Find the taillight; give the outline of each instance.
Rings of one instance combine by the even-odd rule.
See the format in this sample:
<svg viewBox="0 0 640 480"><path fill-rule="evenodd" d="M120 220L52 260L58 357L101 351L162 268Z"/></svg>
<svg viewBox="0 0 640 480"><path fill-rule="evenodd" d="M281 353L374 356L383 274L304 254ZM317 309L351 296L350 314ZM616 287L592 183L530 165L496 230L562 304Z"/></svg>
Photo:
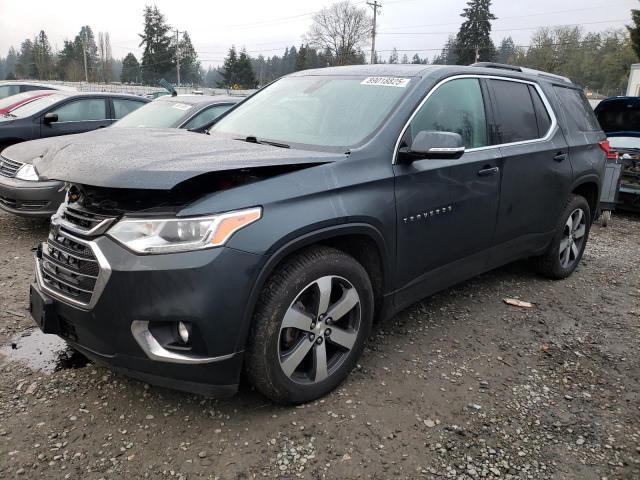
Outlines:
<svg viewBox="0 0 640 480"><path fill-rule="evenodd" d="M607 159L610 160L617 160L618 156L617 152L611 150L610 142L608 140L604 140L599 142L599 144L600 148L604 151Z"/></svg>

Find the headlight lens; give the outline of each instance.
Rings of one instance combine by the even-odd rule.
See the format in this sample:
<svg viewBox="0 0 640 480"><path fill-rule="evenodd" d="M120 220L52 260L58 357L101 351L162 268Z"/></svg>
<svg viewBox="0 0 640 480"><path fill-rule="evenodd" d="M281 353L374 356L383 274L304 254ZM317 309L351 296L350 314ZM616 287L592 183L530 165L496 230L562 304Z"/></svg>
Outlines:
<svg viewBox="0 0 640 480"><path fill-rule="evenodd" d="M261 208L253 208L245 210L204 217L160 219L123 219L109 230L108 235L128 248L138 253L149 254L155 254L196 250L220 246L224 244L235 232L256 221L261 218Z"/></svg>
<svg viewBox="0 0 640 480"><path fill-rule="evenodd" d="M23 180L32 181L38 181L39 179L34 167L32 164L25 164L20 167L15 176L15 178Z"/></svg>

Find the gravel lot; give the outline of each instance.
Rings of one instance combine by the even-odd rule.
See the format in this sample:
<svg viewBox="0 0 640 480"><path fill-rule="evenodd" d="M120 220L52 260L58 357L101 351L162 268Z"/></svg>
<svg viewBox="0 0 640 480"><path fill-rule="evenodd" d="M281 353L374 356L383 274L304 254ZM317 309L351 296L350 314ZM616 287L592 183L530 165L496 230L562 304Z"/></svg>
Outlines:
<svg viewBox="0 0 640 480"><path fill-rule="evenodd" d="M47 224L0 215L0 478L132 479L137 478L209 478L232 479L267 478L352 479L421 478L632 479L640 476L640 216L616 216L607 230L595 225L584 260L573 278L555 283L534 276L523 262L494 271L412 306L390 322L377 326L359 366L343 386L323 400L296 408L275 407L245 385L237 397L218 401L162 389L127 379L62 352L54 337L49 340L35 330L26 310L28 286L33 276L32 248L46 236ZM508 297L534 302L531 310L507 305L502 300Z"/></svg>

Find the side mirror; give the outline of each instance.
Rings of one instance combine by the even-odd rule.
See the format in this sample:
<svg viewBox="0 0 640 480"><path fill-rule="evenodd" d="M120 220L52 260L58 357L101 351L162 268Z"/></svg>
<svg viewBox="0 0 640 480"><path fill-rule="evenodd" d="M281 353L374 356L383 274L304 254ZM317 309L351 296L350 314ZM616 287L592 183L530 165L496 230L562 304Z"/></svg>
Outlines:
<svg viewBox="0 0 640 480"><path fill-rule="evenodd" d="M411 148L405 147L400 149L398 155L400 162L407 164L417 160L430 159L458 159L464 154L465 150L462 138L458 133L435 131L420 131L413 140Z"/></svg>
<svg viewBox="0 0 640 480"><path fill-rule="evenodd" d="M58 120L58 114L54 113L46 113L43 118L44 123L47 124L48 124L59 121Z"/></svg>

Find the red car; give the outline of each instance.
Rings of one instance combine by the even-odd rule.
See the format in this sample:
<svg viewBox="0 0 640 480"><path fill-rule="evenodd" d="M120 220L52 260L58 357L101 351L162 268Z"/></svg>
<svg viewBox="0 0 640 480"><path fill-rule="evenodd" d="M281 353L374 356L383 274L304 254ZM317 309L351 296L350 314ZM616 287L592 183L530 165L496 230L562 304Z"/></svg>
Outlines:
<svg viewBox="0 0 640 480"><path fill-rule="evenodd" d="M4 115L17 107L30 102L38 98L50 95L57 92L54 90L31 90L0 99L0 115Z"/></svg>

